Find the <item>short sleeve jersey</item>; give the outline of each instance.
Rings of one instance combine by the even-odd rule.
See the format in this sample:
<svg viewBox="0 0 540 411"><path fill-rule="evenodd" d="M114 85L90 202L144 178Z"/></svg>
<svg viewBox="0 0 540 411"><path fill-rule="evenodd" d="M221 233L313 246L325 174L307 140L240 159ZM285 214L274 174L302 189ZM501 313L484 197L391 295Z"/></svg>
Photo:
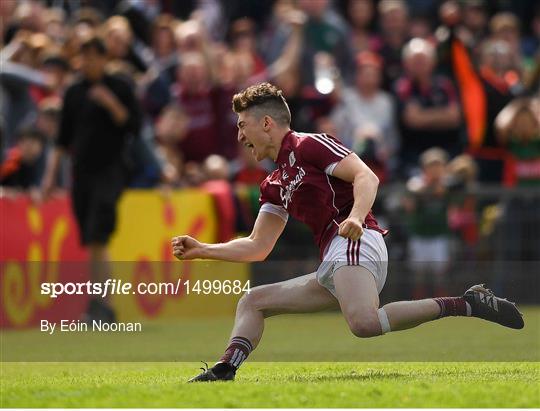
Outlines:
<svg viewBox="0 0 540 411"><path fill-rule="evenodd" d="M334 169L338 162L352 153L338 139L326 134L313 134L290 131L284 137L276 162L278 168L266 178L260 185L260 199L261 211L273 212L283 216L291 215L296 219L306 224L311 230L319 247L321 261L327 247L337 232L340 223L346 219L350 213L354 202L353 184L332 176ZM373 229L385 233L378 225L376 220L370 210L365 220L365 228Z"/></svg>

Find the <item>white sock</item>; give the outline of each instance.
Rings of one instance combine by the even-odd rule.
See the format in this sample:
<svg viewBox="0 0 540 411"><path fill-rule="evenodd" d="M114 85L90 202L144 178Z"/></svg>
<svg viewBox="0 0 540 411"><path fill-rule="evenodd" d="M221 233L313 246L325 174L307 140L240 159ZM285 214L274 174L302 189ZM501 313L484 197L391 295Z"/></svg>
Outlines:
<svg viewBox="0 0 540 411"><path fill-rule="evenodd" d="M466 314L467 316L471 316L472 314L472 309L469 303L467 302L465 302L466 306Z"/></svg>
<svg viewBox="0 0 540 411"><path fill-rule="evenodd" d="M388 317L386 311L382 307L377 310L377 312L378 318L381 326L382 334L385 334L391 331L391 329Z"/></svg>

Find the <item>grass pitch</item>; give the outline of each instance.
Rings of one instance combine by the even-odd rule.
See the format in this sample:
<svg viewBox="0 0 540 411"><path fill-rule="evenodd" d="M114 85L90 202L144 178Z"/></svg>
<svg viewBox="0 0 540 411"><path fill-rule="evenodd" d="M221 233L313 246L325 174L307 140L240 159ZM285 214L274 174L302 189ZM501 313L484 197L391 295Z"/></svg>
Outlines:
<svg viewBox="0 0 540 411"><path fill-rule="evenodd" d="M93 363L27 364L3 364L2 407L536 407L540 406L538 376L539 370L538 363L245 363L235 383L225 382L210 384L185 384L186 379L194 374L198 365L193 363Z"/></svg>
<svg viewBox="0 0 540 411"><path fill-rule="evenodd" d="M186 380L196 374L200 365L195 360L215 360L221 354L227 339L232 319L182 320L179 327L163 323L148 323L140 335L114 335L74 334L47 336L37 331L4 331L0 333L4 363L0 363L0 406L5 407L540 407L540 307L524 308L526 327L518 332L475 319L447 319L426 324L414 329L371 339L357 339L349 333L342 317L337 313L314 315L276 317L269 320L262 343L240 370L235 383L185 384ZM88 362L87 351L92 353L91 358L105 362ZM60 360L72 362L42 362Z"/></svg>

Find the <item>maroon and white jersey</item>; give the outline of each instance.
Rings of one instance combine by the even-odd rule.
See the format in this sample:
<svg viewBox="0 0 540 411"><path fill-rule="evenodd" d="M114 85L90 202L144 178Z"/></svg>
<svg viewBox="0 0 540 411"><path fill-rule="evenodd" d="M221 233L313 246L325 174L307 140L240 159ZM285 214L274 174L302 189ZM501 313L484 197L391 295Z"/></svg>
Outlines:
<svg viewBox="0 0 540 411"><path fill-rule="evenodd" d="M261 212L269 212L279 215L285 219L290 215L309 226L319 247L321 261L328 245L336 234L340 223L348 217L352 208L354 201L352 184L332 176L334 169L338 162L352 152L344 146L335 138L326 134L313 134L290 131L284 137L276 162L278 168L267 177L260 185L260 198ZM370 210L365 220L365 227L376 230L384 234L386 231L381 229Z"/></svg>

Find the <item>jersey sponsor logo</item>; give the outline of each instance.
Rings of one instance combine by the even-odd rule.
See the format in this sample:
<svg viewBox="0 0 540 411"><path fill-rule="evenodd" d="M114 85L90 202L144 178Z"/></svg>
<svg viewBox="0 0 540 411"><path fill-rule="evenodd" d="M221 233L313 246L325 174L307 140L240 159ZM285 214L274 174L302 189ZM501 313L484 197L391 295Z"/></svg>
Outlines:
<svg viewBox="0 0 540 411"><path fill-rule="evenodd" d="M285 187L281 186L280 189L280 195L283 206L287 208L292 199L293 193L301 186L303 178L306 174L305 170L301 167L298 168L298 173Z"/></svg>
<svg viewBox="0 0 540 411"><path fill-rule="evenodd" d="M289 163L292 168L295 163L296 161L295 155L293 151L291 151L289 155Z"/></svg>

